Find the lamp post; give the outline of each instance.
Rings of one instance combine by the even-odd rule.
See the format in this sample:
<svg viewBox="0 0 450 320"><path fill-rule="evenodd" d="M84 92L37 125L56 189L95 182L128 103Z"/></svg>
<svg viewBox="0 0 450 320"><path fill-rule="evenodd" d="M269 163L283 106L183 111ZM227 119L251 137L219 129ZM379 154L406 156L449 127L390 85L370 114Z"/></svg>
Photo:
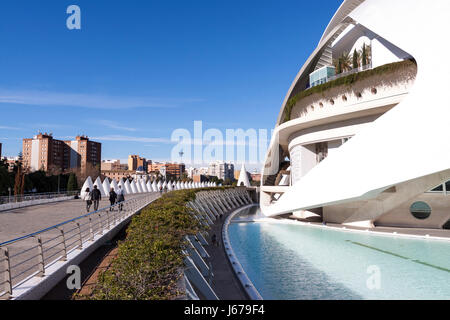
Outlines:
<svg viewBox="0 0 450 320"><path fill-rule="evenodd" d="M11 187L8 187L8 192L9 194L8 199L8 203L12 202L11 201L10 199L11 197Z"/></svg>

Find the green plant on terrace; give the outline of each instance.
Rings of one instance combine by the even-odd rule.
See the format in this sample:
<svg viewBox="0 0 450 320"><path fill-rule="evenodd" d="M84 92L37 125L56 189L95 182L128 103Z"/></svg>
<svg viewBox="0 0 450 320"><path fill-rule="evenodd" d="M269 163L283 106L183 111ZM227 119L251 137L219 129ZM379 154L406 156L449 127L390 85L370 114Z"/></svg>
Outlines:
<svg viewBox="0 0 450 320"><path fill-rule="evenodd" d="M377 75L386 75L408 69L417 67L416 62L412 60L406 60L404 61L388 64L372 69L348 75L308 89L303 91L301 91L289 99L286 105L284 113L284 122L287 122L291 120L291 113L294 106L302 99L315 94L322 94L328 90L337 87L344 86L351 88L356 82L364 80Z"/></svg>

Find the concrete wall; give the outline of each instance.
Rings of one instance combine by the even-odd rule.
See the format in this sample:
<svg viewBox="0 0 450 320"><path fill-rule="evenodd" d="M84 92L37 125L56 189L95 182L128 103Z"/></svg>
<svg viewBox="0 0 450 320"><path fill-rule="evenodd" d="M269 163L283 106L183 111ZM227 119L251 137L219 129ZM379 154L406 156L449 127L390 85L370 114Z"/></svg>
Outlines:
<svg viewBox="0 0 450 320"><path fill-rule="evenodd" d="M315 148L315 144L313 145L297 145L293 147L290 151L291 155L291 164L292 184L293 186L297 182L304 176L313 168L317 165L316 152Z"/></svg>
<svg viewBox="0 0 450 320"><path fill-rule="evenodd" d="M375 221L375 225L380 226L416 227L429 228L437 228L441 229L446 222L450 219L450 196L446 196L442 194L434 193L426 193L418 197L413 201L409 201L388 212ZM420 220L414 217L410 212L410 206L417 201L422 201L428 204L432 210L430 217L424 220Z"/></svg>

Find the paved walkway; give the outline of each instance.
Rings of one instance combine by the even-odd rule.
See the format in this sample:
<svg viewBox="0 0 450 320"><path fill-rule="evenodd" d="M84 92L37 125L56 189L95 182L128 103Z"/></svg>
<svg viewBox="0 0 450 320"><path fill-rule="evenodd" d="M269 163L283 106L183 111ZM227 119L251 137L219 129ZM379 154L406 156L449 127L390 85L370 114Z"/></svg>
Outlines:
<svg viewBox="0 0 450 320"><path fill-rule="evenodd" d="M211 237L207 240L211 244L205 248L210 256L211 256L210 261L211 262L214 275L212 282L212 288L216 293L220 300L248 300L248 298L233 270L226 255L223 244L222 235L222 230L226 217L231 213L227 213L221 220L217 219L215 223L211 228L209 233L212 237L214 233L220 241L219 247L212 245Z"/></svg>
<svg viewBox="0 0 450 320"><path fill-rule="evenodd" d="M21 208L3 212L0 212L0 243L22 237L84 215L87 213L84 200L76 199ZM40 262L39 255L39 249L37 245L37 238L31 237L6 245L9 251L11 267L11 274L13 285L15 285L39 269ZM69 223L57 229L51 229L39 235L42 240L43 250L42 255L46 265L64 254L64 248L71 249L79 245L80 239L76 224ZM114 210L101 218L96 215L93 216L92 225L95 232L104 227L116 218L118 210ZM85 217L84 220L79 220L82 239L87 239L90 235L88 220ZM109 200L102 200L98 209L106 208L110 206ZM125 196L126 200L144 196L142 194ZM61 231L65 233L65 248L63 245ZM155 193L151 196L155 198L160 197L159 193ZM0 277L3 273L4 269L2 265L0 267Z"/></svg>

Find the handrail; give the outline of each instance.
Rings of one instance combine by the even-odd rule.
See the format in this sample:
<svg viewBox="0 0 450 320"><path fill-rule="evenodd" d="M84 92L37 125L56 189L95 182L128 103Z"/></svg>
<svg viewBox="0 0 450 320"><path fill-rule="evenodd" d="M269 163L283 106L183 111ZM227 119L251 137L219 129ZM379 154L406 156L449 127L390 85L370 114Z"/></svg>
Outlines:
<svg viewBox="0 0 450 320"><path fill-rule="evenodd" d="M85 244L94 240L95 235L103 235L105 231L110 230L126 219L134 214L147 205L153 200L156 193L144 193L135 198L128 200L94 211L23 236L0 243L0 275L5 275L2 279L7 279L0 284L0 297L5 298L9 298L12 294L13 289L30 277L36 274L45 275L46 268L57 261L67 259L67 255L75 249L82 249ZM32 243L28 243L18 246L13 246L16 244L31 239L36 239ZM50 238L42 242L43 234L48 234ZM100 217L97 223L92 221L94 216ZM67 226L73 222L76 226L73 228ZM57 237L56 235L50 231L58 231ZM39 262L30 264L31 260ZM17 252L11 252L14 248ZM113 211L119 209L118 213Z"/></svg>
<svg viewBox="0 0 450 320"><path fill-rule="evenodd" d="M65 196L74 196L79 194L79 191L64 191L60 192L40 193L33 193L18 195L4 196L0 196L0 205L2 204L19 203L27 201L39 200L46 199L50 199L57 198Z"/></svg>

